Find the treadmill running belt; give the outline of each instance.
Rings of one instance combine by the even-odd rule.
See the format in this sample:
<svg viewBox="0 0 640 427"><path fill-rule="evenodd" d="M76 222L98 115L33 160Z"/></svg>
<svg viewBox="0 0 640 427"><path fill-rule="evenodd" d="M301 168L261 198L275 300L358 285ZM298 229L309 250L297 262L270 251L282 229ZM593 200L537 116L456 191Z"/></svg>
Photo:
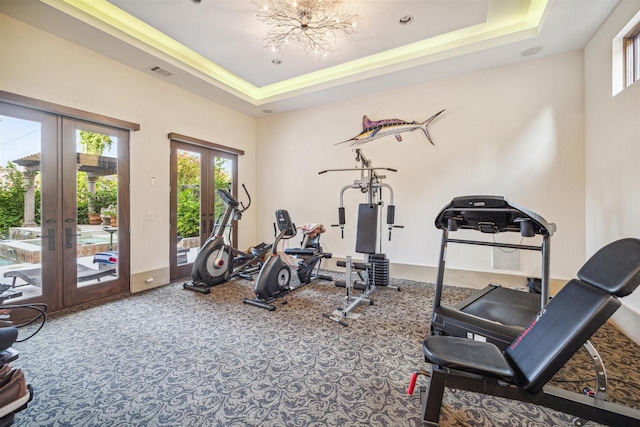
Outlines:
<svg viewBox="0 0 640 427"><path fill-rule="evenodd" d="M463 312L504 324L525 328L533 317L540 311L540 295L518 290L497 286L482 297L462 307L457 307Z"/></svg>

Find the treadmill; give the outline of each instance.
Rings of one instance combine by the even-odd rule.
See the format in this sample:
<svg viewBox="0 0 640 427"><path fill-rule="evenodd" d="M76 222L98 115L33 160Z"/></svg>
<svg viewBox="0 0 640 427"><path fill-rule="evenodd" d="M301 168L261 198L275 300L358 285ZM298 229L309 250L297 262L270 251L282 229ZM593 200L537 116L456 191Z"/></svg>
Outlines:
<svg viewBox="0 0 640 427"><path fill-rule="evenodd" d="M435 220L435 226L443 231L434 299L431 327L431 335L450 335L491 342L503 351L537 314L549 299L549 267L550 259L549 250L550 238L556 230L556 226L535 213L508 201L502 196L465 196L454 198L451 203L442 209ZM488 246L516 250L540 251L541 255L541 294L508 288L495 284L490 284L454 307L441 306L447 248L448 244L462 244ZM451 238L450 234L458 230L475 230L485 234L518 233L523 237L519 244L500 243L495 241L460 239ZM523 244L526 238L538 236L542 236L542 244Z"/></svg>

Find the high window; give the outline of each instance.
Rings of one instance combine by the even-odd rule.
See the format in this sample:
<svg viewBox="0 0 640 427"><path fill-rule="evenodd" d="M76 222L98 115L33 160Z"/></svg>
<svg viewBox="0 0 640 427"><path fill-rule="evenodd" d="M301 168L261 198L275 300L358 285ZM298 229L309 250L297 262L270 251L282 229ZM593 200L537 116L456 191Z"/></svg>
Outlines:
<svg viewBox="0 0 640 427"><path fill-rule="evenodd" d="M625 62L625 85L628 86L640 79L640 22L624 37L623 42Z"/></svg>

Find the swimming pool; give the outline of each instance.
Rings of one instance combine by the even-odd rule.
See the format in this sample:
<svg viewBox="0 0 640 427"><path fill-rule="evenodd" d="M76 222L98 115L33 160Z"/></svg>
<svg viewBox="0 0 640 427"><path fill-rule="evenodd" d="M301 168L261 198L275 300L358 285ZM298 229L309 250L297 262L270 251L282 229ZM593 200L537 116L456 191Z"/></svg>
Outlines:
<svg viewBox="0 0 640 427"><path fill-rule="evenodd" d="M41 253L42 239L27 239L25 240L10 240L0 241L0 257L6 258L6 263L0 263L0 265L9 265L15 263L22 263L37 264L41 262ZM92 256L99 252L103 252L109 250L117 250L117 236L114 236L112 243L109 236L101 234L100 235L82 236L77 239L77 255L79 258Z"/></svg>

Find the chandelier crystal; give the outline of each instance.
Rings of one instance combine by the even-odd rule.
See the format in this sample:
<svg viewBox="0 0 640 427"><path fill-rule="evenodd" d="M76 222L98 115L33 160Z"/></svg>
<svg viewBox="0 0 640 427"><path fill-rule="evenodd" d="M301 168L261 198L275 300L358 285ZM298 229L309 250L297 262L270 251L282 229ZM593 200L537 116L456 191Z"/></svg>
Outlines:
<svg viewBox="0 0 640 427"><path fill-rule="evenodd" d="M257 11L257 16L259 20L266 23L268 28L263 40L265 47L269 47L275 51L281 51L290 44L298 45L310 56L322 57L333 51L337 39L342 36L350 36L356 33L355 21L358 17L357 14L350 13L340 8L341 0L265 0L264 7Z"/></svg>

